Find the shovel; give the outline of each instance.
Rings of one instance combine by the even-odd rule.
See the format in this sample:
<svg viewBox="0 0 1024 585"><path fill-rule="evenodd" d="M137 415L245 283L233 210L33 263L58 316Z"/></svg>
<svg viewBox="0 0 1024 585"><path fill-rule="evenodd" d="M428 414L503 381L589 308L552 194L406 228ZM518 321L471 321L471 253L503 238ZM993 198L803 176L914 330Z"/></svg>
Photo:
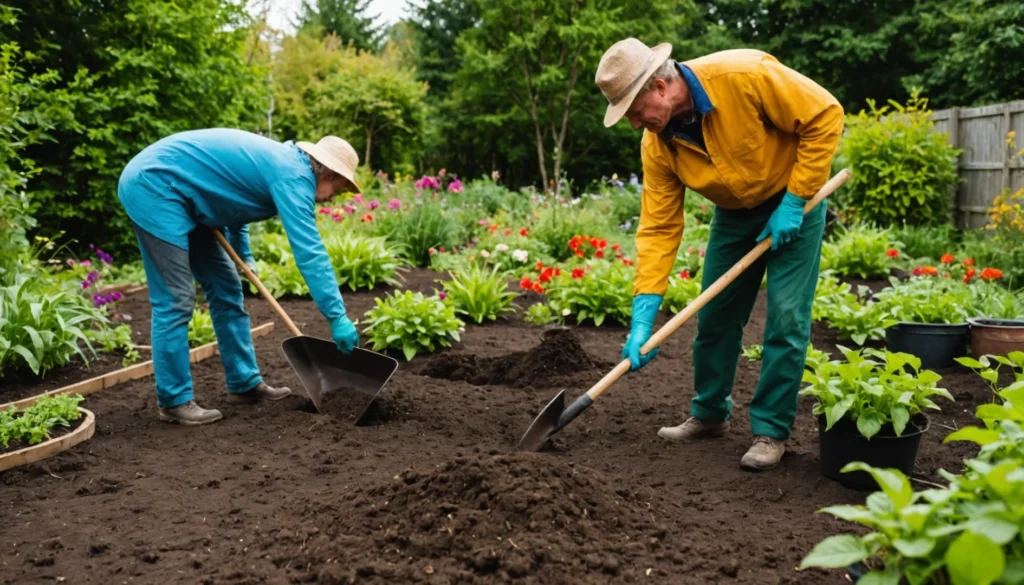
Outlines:
<svg viewBox="0 0 1024 585"><path fill-rule="evenodd" d="M282 341L282 349L289 363L297 375L318 413L323 413L322 407L325 397L332 393L339 393L331 398L332 403L337 402L343 412L356 414L355 424L359 425L368 412L370 406L398 367L397 359L355 346L351 354L346 355L339 350L334 342L303 335L287 314L258 278L235 252L219 230L214 229L214 234L220 244L284 322L294 336Z"/></svg>
<svg viewBox="0 0 1024 585"><path fill-rule="evenodd" d="M629 358L622 361L589 390L566 408L564 390L560 391L538 415L521 439L517 447L518 451L539 451L548 438L566 426L593 404L598 397L631 368ZM646 354L658 346L734 280L770 248L772 238L768 237L759 243L724 274L705 290L684 309L665 324L641 347L640 354ZM819 191L805 206L805 215L812 210L850 177L852 173L847 169L843 169L823 186Z"/></svg>

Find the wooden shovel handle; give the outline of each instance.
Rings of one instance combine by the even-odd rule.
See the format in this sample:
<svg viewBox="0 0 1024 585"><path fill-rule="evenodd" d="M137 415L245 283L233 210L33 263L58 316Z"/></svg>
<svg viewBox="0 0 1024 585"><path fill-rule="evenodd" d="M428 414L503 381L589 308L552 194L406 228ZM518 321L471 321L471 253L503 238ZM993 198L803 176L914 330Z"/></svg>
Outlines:
<svg viewBox="0 0 1024 585"><path fill-rule="evenodd" d="M212 229L213 233L219 243L251 282L255 285L261 294L283 321L294 336L302 336L301 332L276 300L266 288L258 277L245 263L236 253L221 232L217 229Z"/></svg>
<svg viewBox="0 0 1024 585"><path fill-rule="evenodd" d="M770 236L759 243L724 274L656 332L651 337L641 348L641 353L646 354L658 346L724 289L770 248L772 239ZM805 206L804 211L805 215L811 211L823 200L849 179L852 174L849 169L843 169L828 181ZM630 360L626 359L621 362L587 392L591 399L597 399L601 394L630 369Z"/></svg>

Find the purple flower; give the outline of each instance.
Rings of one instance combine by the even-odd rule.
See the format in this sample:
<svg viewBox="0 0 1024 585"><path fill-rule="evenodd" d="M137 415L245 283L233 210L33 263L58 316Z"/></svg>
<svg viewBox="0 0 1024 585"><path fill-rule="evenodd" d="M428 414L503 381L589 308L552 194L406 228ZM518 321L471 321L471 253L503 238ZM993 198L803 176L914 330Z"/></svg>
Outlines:
<svg viewBox="0 0 1024 585"><path fill-rule="evenodd" d="M83 289L87 289L90 285L91 283L87 280L83 280L81 283L81 285Z"/></svg>
<svg viewBox="0 0 1024 585"><path fill-rule="evenodd" d="M430 176L423 176L420 180L416 181L415 186L418 189L428 189L435 190L439 188L440 184L437 178Z"/></svg>
<svg viewBox="0 0 1024 585"><path fill-rule="evenodd" d="M102 250L96 247L96 253L99 259L106 264L112 264L113 258Z"/></svg>
<svg viewBox="0 0 1024 585"><path fill-rule="evenodd" d="M87 278L90 283L90 284L94 284L100 277L100 273L96 271L91 271L87 276Z"/></svg>
<svg viewBox="0 0 1024 585"><path fill-rule="evenodd" d="M380 204L379 200L375 200L368 201L367 206L370 210L374 210L379 208Z"/></svg>
<svg viewBox="0 0 1024 585"><path fill-rule="evenodd" d="M123 297L122 298L122 293L118 291L115 291L112 295L112 300L115 301L120 301Z"/></svg>
<svg viewBox="0 0 1024 585"><path fill-rule="evenodd" d="M401 208L401 202L398 198L394 198L388 202L387 207L392 210L397 210Z"/></svg>
<svg viewBox="0 0 1024 585"><path fill-rule="evenodd" d="M442 301L444 301L447 297L447 293L442 291L438 293L438 298Z"/></svg>
<svg viewBox="0 0 1024 585"><path fill-rule="evenodd" d="M456 178L451 181L448 186L448 191L455 193L461 193L463 189L462 184L460 180Z"/></svg>

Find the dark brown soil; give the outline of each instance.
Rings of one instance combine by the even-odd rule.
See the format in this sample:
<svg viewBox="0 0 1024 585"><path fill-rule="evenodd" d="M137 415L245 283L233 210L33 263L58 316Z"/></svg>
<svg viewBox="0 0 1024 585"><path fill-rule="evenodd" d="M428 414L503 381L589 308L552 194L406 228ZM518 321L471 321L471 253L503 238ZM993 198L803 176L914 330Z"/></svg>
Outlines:
<svg viewBox="0 0 1024 585"><path fill-rule="evenodd" d="M471 354L456 355L446 354L433 359L421 370L421 374L429 377L468 382L474 385L496 385L546 387L563 385L568 377L581 372L592 372L609 368L613 365L588 355L571 329L556 328L544 331L540 344L527 351L516 352L505 356L492 358L480 358Z"/></svg>
<svg viewBox="0 0 1024 585"><path fill-rule="evenodd" d="M41 463L0 473L0 583L153 583L164 584L333 583L408 583L509 582L538 584L659 582L676 584L813 585L844 583L841 571L795 571L802 557L821 539L852 527L815 511L827 505L863 502L863 496L819 475L817 432L810 399L801 399L797 421L780 467L760 475L743 472L737 463L751 442L747 411L761 363L740 359L736 377L732 431L724 438L681 445L657 437L658 428L683 421L693 395L692 346L695 324L690 322L673 335L647 369L624 376L578 419L555 436L551 452L515 455L513 446L557 389L482 385L417 374L440 355L419 356L401 366L380 396L401 411L383 424L358 426L308 412L299 385L279 347L288 334L280 323L271 335L257 340L257 356L267 383L292 386L297 396L273 404L240 405L227 401L222 366L216 358L192 366L197 401L226 414L217 424L190 428L158 422L152 377L92 394L83 405L98 415L95 438ZM942 445L942 439L955 428L974 423L973 410L991 398L986 385L971 371L940 371L957 404L945 404L922 441L915 477L938 483L937 469L959 470L962 458L977 451L964 443ZM543 330L517 319L466 328L462 343L441 355L500 358L535 347ZM607 365L618 362L625 329L583 327L572 331L586 355ZM329 326L309 300L282 303L302 330L329 339ZM607 372L593 367L574 373L566 397L573 400ZM763 294L745 331L744 345L760 343L766 316ZM372 306L374 293L346 293L349 315L358 319ZM430 292L438 275L415 270L406 277L410 288ZM814 347L835 352L835 336L816 324ZM259 299L246 299L254 324L274 318Z"/></svg>

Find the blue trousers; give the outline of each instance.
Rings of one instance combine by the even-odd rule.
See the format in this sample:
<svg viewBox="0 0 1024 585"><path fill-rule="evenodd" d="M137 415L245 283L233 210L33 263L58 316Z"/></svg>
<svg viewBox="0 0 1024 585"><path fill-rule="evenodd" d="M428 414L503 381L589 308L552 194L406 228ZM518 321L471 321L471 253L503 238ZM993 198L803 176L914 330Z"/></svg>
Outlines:
<svg viewBox="0 0 1024 585"><path fill-rule="evenodd" d="M201 225L189 234L188 249L183 249L161 240L138 226L134 226L148 283L149 296L152 307L151 339L158 406L166 408L181 405L193 399L188 342L188 327L195 303L195 289L193 278L200 284L208 300L229 393L241 393L251 390L262 381L258 368L250 330L249 317L244 308L241 282L231 259L216 241L210 229Z"/></svg>

